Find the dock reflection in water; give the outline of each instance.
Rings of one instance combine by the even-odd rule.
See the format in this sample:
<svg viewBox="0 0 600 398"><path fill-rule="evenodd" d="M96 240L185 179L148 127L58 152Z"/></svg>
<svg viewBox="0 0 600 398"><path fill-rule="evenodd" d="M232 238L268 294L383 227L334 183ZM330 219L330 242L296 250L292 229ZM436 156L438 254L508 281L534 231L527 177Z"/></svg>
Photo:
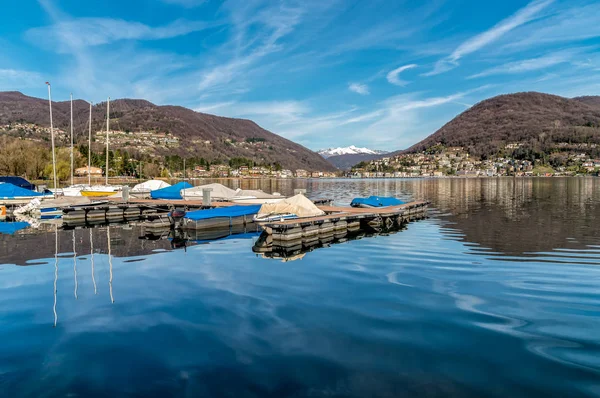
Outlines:
<svg viewBox="0 0 600 398"><path fill-rule="evenodd" d="M303 261L273 262L252 251L263 246L255 231L214 231L198 237L153 233L128 225L62 231L53 225L18 230L12 235L0 234L0 395L25 397L70 396L403 397L560 397L599 396L600 371L600 266L600 179L563 179L395 180L310 180L229 182L289 195L296 188L305 188L311 197L335 197L338 205L348 204L353 197L373 194L398 196L404 200L432 200L428 218L410 223L402 230L360 239L361 235L333 236L282 253L266 242L272 256L290 260L301 257Z"/></svg>

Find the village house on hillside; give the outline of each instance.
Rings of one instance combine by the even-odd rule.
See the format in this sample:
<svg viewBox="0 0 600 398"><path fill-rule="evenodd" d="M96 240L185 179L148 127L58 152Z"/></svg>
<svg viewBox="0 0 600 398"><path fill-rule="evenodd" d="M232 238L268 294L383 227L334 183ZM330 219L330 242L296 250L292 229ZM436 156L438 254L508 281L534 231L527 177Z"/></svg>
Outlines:
<svg viewBox="0 0 600 398"><path fill-rule="evenodd" d="M74 174L77 176L88 176L88 168L87 166L85 167L81 167L74 170ZM103 175L103 171L101 168L95 167L90 167L89 170L89 174L92 176L101 176Z"/></svg>

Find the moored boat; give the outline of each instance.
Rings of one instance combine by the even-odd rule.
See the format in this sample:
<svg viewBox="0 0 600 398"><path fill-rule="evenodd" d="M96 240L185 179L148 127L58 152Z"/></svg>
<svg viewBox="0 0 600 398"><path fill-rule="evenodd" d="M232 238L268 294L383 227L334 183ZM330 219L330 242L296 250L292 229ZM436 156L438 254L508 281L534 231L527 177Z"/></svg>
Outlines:
<svg viewBox="0 0 600 398"><path fill-rule="evenodd" d="M242 204L255 204L276 203L287 198L278 193L269 194L264 192L261 190L246 190L238 189L234 190L218 183L214 183L212 184L202 185L187 189L181 191L181 196L187 200L197 200L204 197L204 191L209 188L210 192L210 199L216 201L224 201Z"/></svg>
<svg viewBox="0 0 600 398"><path fill-rule="evenodd" d="M165 181L159 180L148 180L148 181L135 185L130 191L130 196L138 198L149 198L152 191L153 191L165 188L172 186Z"/></svg>
<svg viewBox="0 0 600 398"><path fill-rule="evenodd" d="M100 185L96 186L92 186L88 188L81 190L80 192L82 196L93 197L101 197L110 196L114 195L118 193L121 187L114 186L108 185Z"/></svg>
<svg viewBox="0 0 600 398"><path fill-rule="evenodd" d="M265 222L282 221L299 218L308 217L314 217L324 215L325 213L315 205L312 201L301 194L299 194L292 197L281 200L275 203L267 203L263 204L254 219L255 222Z"/></svg>
<svg viewBox="0 0 600 398"><path fill-rule="evenodd" d="M389 197L371 196L366 198L354 198L351 203L351 207L364 208L374 208L381 207L396 206L404 204L405 202L401 200L394 197Z"/></svg>
<svg viewBox="0 0 600 398"><path fill-rule="evenodd" d="M71 197L75 197L82 196L81 192L82 190L86 190L91 188L89 185L85 184L76 184L68 187L62 188L50 189L50 191L59 196Z"/></svg>
<svg viewBox="0 0 600 398"><path fill-rule="evenodd" d="M48 195L41 193L18 187L10 183L0 183L0 204L7 205L18 205L25 204L29 203L32 199L37 198L41 199L46 198L53 198L53 195Z"/></svg>

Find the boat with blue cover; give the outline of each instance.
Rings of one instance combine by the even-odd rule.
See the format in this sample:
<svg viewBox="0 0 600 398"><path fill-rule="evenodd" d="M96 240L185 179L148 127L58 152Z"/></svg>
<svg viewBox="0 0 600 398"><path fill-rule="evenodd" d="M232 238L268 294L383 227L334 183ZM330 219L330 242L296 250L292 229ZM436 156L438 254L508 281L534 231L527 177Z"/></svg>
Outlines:
<svg viewBox="0 0 600 398"><path fill-rule="evenodd" d="M41 193L37 192L14 185L11 183L5 182L7 183L0 183L0 204L9 205L17 205L29 203L32 199L37 198L41 199L47 197L53 198L53 194L48 195Z"/></svg>
<svg viewBox="0 0 600 398"><path fill-rule="evenodd" d="M181 191L185 189L192 188L192 185L187 182L179 182L179 183L160 189L154 190L150 192L150 197L153 199L173 199L178 200L182 199Z"/></svg>
<svg viewBox="0 0 600 398"><path fill-rule="evenodd" d="M18 187L33 191L37 190L36 189L36 186L27 180L21 177L15 176L0 176L0 183L9 183Z"/></svg>
<svg viewBox="0 0 600 398"><path fill-rule="evenodd" d="M221 228L226 228L238 225L244 225L253 224L253 218L259 211L262 205L236 205L232 206L216 208L204 210L200 210L188 212L184 215L182 227L188 229Z"/></svg>
<svg viewBox="0 0 600 398"><path fill-rule="evenodd" d="M354 198L351 203L351 207L366 208L374 208L381 207L396 206L405 204L405 202L393 197L370 196L366 198Z"/></svg>

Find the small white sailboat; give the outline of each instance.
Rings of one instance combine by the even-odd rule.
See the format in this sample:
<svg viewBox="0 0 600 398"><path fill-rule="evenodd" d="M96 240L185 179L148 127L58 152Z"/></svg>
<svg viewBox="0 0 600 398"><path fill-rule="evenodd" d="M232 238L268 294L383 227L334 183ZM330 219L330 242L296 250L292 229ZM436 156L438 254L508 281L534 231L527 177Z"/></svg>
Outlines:
<svg viewBox="0 0 600 398"><path fill-rule="evenodd" d="M106 152L105 175L105 185L95 185L81 190L80 192L82 196L103 197L108 196L112 196L118 193L121 189L121 187L109 185L108 181L109 167L109 137L110 115L110 96L107 100L107 113L106 136ZM90 115L90 131L91 129L91 114ZM90 142L89 144L91 148L91 132L90 135ZM90 167L88 162L88 177L89 175L89 167ZM89 111L91 112L91 106Z"/></svg>

